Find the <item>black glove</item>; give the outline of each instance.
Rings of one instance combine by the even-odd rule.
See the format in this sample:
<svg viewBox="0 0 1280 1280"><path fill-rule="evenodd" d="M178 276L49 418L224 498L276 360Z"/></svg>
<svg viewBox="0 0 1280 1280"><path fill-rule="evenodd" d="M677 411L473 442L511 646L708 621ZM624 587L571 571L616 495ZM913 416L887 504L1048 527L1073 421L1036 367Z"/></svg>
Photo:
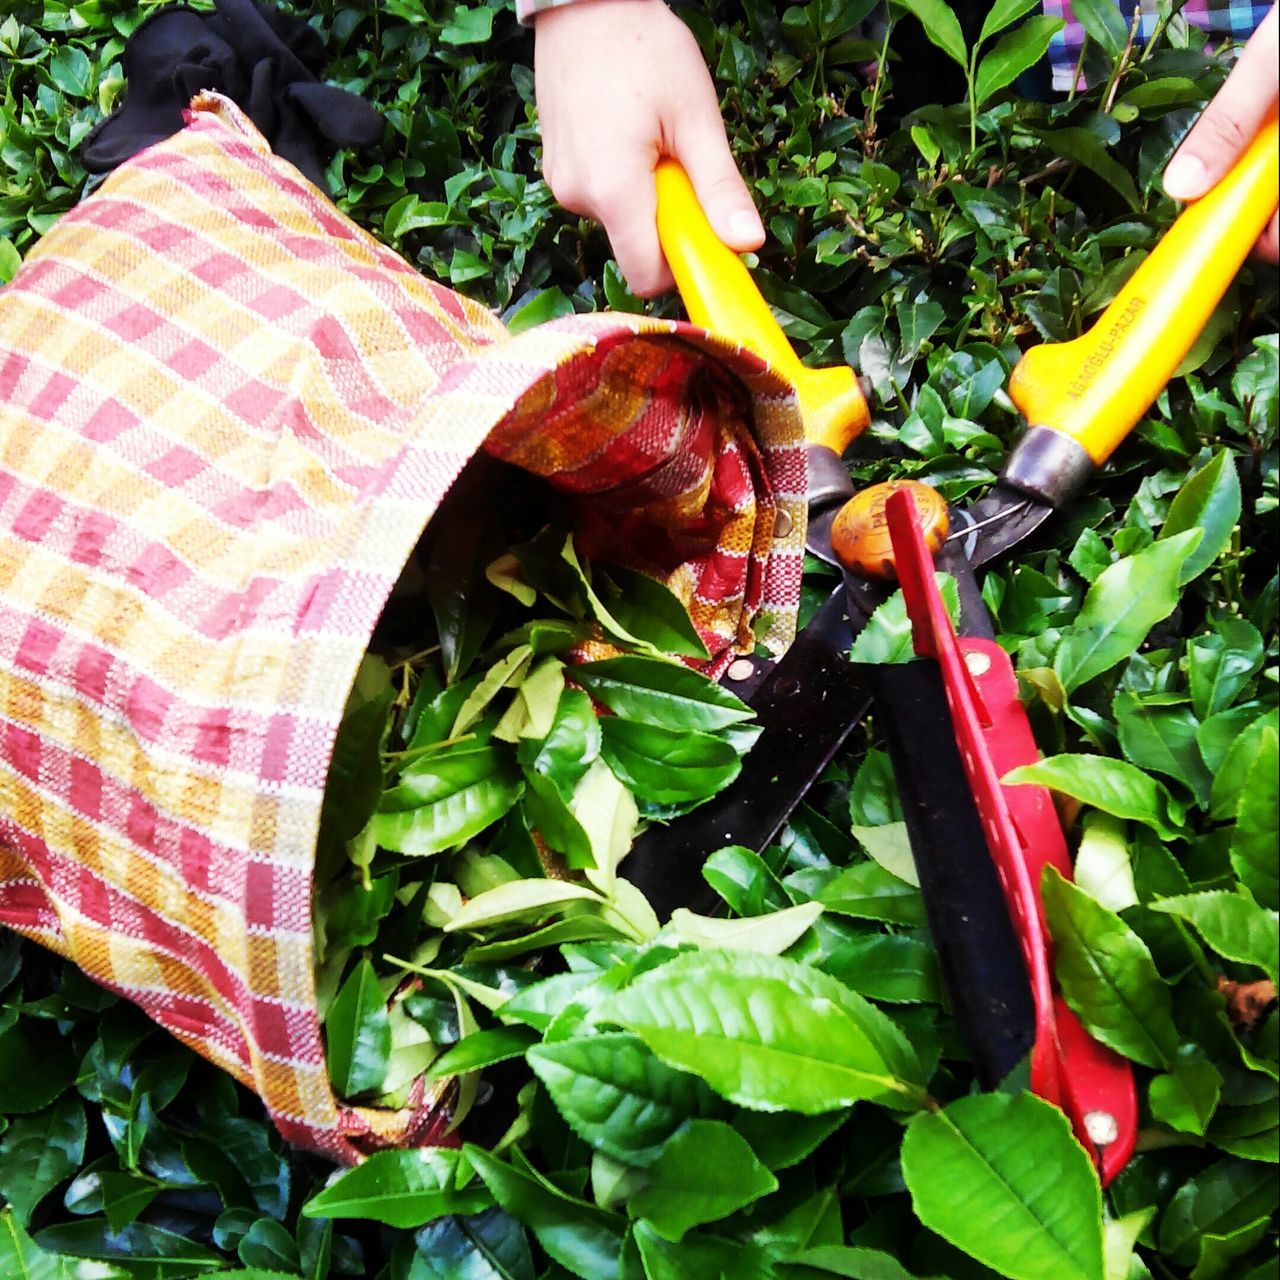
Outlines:
<svg viewBox="0 0 1280 1280"><path fill-rule="evenodd" d="M122 59L128 88L122 106L90 132L81 149L81 161L90 173L107 173L140 150L181 130L184 110L198 91L211 88L230 98L242 108L278 154L292 163L311 181L324 190L323 169L333 149L370 145L382 138L383 119L371 105L354 94L322 83L318 78L326 59L320 35L299 19L252 0L215 0L216 13L199 13L183 5L161 10L144 21L127 41Z"/></svg>

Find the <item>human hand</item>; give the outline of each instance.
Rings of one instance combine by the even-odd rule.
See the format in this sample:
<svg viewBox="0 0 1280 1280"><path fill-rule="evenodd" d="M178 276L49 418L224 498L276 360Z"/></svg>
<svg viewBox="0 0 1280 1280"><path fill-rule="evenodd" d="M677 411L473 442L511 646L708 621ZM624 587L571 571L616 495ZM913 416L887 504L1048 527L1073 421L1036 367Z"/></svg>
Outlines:
<svg viewBox="0 0 1280 1280"><path fill-rule="evenodd" d="M1272 113L1276 112L1280 91L1280 70L1277 63L1280 22L1278 8L1275 4L1249 40L1224 85L1198 119L1167 166L1163 180L1166 193L1180 201L1200 197L1226 175ZM1280 240L1276 217L1275 213L1257 245L1259 255L1273 262L1280 260Z"/></svg>
<svg viewBox="0 0 1280 1280"><path fill-rule="evenodd" d="M545 177L554 195L565 208L603 222L621 270L635 294L650 298L674 286L657 237L654 169L660 157L673 157L683 165L715 231L727 245L739 252L761 246L765 231L730 152L713 83L692 33L660 0L596 0L541 11L535 21L535 87L542 132Z"/></svg>

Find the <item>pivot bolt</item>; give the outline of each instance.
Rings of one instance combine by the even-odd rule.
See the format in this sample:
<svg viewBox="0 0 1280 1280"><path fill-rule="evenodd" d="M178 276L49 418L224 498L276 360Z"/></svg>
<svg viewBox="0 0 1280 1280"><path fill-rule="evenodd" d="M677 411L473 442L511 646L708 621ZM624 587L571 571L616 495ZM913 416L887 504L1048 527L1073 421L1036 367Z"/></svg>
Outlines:
<svg viewBox="0 0 1280 1280"><path fill-rule="evenodd" d="M905 490L911 494L927 547L931 554L941 549L949 528L949 513L945 499L934 488L919 481L901 480L881 483L861 491L848 501L836 515L831 528L832 549L842 565L858 577L874 579L897 579L886 513L886 502L894 492Z"/></svg>

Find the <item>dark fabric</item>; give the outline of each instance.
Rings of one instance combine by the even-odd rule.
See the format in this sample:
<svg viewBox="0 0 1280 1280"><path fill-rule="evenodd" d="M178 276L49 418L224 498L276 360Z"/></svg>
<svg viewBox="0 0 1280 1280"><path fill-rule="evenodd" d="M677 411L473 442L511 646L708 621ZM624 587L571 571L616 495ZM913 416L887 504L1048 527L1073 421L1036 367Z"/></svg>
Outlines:
<svg viewBox="0 0 1280 1280"><path fill-rule="evenodd" d="M163 9L144 21L128 40L122 59L128 88L121 107L92 131L80 151L83 164L90 173L107 173L144 148L172 135L183 127L183 112L193 95L203 89L215 89L238 103L278 153L323 190L323 170L334 148L370 145L382 137L382 116L361 97L319 81L326 53L318 33L299 19L253 0L216 0L214 13L199 13L184 5Z"/></svg>

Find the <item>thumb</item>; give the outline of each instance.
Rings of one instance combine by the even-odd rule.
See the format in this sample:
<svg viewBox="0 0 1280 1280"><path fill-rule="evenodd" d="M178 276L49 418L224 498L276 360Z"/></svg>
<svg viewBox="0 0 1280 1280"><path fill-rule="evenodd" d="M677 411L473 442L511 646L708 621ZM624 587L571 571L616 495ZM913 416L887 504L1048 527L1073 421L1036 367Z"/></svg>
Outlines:
<svg viewBox="0 0 1280 1280"><path fill-rule="evenodd" d="M1163 183L1166 193L1177 199L1194 199L1204 194L1226 175L1275 109L1277 98L1277 9L1274 5L1245 47L1226 82L1198 119L1165 170Z"/></svg>
<svg viewBox="0 0 1280 1280"><path fill-rule="evenodd" d="M686 112L680 120L675 134L673 152L687 172L699 201L716 233L725 244L739 252L757 248L764 243L765 230L746 186L733 160L718 110Z"/></svg>

